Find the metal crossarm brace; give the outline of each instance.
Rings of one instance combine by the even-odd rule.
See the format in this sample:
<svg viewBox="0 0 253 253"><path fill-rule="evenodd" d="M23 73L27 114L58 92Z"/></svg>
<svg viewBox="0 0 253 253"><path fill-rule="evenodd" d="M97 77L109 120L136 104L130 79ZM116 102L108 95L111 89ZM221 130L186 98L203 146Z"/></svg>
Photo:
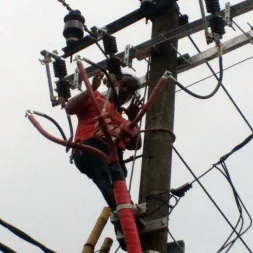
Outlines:
<svg viewBox="0 0 253 253"><path fill-rule="evenodd" d="M185 37L200 31L204 29L202 18L193 22L180 27L168 32L164 33L163 36L158 36L155 38L147 41L143 43L136 46L130 50L130 59L138 58L143 59L150 56L154 47L159 49L159 45L164 44L162 43L167 43L173 39L181 39ZM231 6L231 17L236 17L245 13L253 10L253 4L252 0L247 0L240 3ZM93 67L86 68L89 77L91 77L99 70ZM98 63L101 67L107 68L105 60ZM123 61L124 57L124 51L116 55ZM73 74L67 77L68 80L73 80ZM210 16L207 16L207 20L209 20ZM179 73L184 71L180 71L180 65L179 68ZM224 9L221 13L224 15Z"/></svg>
<svg viewBox="0 0 253 253"><path fill-rule="evenodd" d="M107 33L112 34L117 32L125 28L146 17L150 17L151 16L156 15L160 12L165 10L171 6L176 0L165 0L158 4L154 4L154 6L150 8L140 8L136 10L105 26L105 27L102 28L105 29ZM96 40L95 40L89 36L85 37L79 41L75 47L65 47L62 49L64 52L63 58L66 58L80 51L81 50L86 48L90 46L96 42Z"/></svg>
<svg viewBox="0 0 253 253"><path fill-rule="evenodd" d="M216 58L217 58L218 54L216 46L212 48L195 55L190 58L191 62L190 64L181 64L177 66L177 69L178 73L181 73L191 69L200 65ZM223 43L222 44L222 51L223 55L224 55L240 47L250 43L250 38L247 36L243 34L240 35L235 37ZM140 78L139 79L142 87L146 86L146 76L144 76ZM248 31L249 35L253 36L253 30Z"/></svg>

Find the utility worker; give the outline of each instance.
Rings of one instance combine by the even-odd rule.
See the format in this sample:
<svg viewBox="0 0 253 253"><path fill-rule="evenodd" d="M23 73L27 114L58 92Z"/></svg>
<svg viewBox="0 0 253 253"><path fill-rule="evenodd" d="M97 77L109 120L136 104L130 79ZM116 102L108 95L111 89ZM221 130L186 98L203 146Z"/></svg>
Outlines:
<svg viewBox="0 0 253 253"><path fill-rule="evenodd" d="M78 124L75 137L75 141L94 147L109 155L109 149L106 143L103 135L101 135L102 131L98 129L98 123L95 119L97 115L94 107L87 91L86 91L70 99L66 106L66 112L70 115L76 114L78 119ZM131 100L131 102L127 109L122 106L120 112L117 112L114 105L114 99L112 95L110 96L106 110L108 127L112 135L118 130L121 123L125 121L121 114L123 111L127 115L129 120L133 120L139 112L143 100L140 100L140 96L136 95L136 92L140 85L138 79L129 74L123 74L121 79L117 82L119 103L122 105ZM117 209L113 193L112 186L107 165L100 159L86 151L74 150L73 157L76 166L80 172L86 174L97 185L108 205L113 210ZM141 148L141 139L136 136L127 142L121 141L117 147L117 151L121 168L126 178L127 175L127 170L123 160L123 153L125 149L132 150ZM103 78L103 74L99 73L92 79L92 86L95 96L100 108L102 109L105 101L104 96L97 90L99 87ZM95 135L100 131L100 136Z"/></svg>

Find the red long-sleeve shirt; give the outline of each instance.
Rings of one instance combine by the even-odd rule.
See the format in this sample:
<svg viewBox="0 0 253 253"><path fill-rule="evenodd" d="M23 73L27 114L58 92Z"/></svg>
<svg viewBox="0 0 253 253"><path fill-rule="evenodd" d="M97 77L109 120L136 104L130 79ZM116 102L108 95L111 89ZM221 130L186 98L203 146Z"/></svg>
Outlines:
<svg viewBox="0 0 253 253"><path fill-rule="evenodd" d="M94 137L95 131L95 125L96 121L95 119L97 116L95 109L90 98L87 100L83 102L80 106L77 113L76 113L78 120L78 124L76 132L75 139L76 141L80 141L82 142ZM112 122L111 123L119 127L121 123L125 121L125 120L120 113L116 111L114 104L109 101L108 102L106 112L108 113L108 117L110 118ZM102 110L105 100L105 98L97 91L95 91L95 96L98 104L101 110ZM126 148L124 142L120 142L119 146L124 149Z"/></svg>

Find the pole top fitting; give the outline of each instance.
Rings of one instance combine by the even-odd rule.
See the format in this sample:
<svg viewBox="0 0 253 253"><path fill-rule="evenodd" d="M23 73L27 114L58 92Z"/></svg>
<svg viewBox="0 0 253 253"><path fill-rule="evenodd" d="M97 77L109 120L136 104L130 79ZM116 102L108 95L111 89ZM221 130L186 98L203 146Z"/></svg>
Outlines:
<svg viewBox="0 0 253 253"><path fill-rule="evenodd" d="M167 80L171 78L172 74L172 72L171 72L167 70L167 72L166 70L162 78L167 79Z"/></svg>
<svg viewBox="0 0 253 253"><path fill-rule="evenodd" d="M29 110L27 110L25 114L25 117L27 117L33 114L33 111Z"/></svg>

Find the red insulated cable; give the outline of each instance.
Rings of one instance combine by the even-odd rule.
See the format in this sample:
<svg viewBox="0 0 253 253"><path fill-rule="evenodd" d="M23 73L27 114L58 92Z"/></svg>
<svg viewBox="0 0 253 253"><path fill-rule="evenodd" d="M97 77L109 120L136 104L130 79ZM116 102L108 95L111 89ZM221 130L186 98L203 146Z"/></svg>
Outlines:
<svg viewBox="0 0 253 253"><path fill-rule="evenodd" d="M70 143L66 141L55 137L44 130L40 124L31 113L27 113L28 118L30 121L41 134L46 138L56 143L61 145L66 146L73 148L82 149L87 151L91 153L101 159L107 164L109 163L109 157L105 154L99 150L90 146L82 144L71 142Z"/></svg>
<svg viewBox="0 0 253 253"><path fill-rule="evenodd" d="M163 76L159 81L153 90L148 100L134 120L132 121L129 127L131 127L131 128L137 125L137 124L148 110L149 110L155 99L158 93L162 88L169 78L170 76L169 72L166 71Z"/></svg>
<svg viewBox="0 0 253 253"><path fill-rule="evenodd" d="M77 66L82 79L84 82L87 89L89 95L95 108L101 128L105 136L109 147L110 153L111 162L118 161L118 157L115 145L114 144L107 125L104 119L98 104L95 97L94 92L90 83L89 80L87 73L81 61L79 60L77 60Z"/></svg>
<svg viewBox="0 0 253 253"><path fill-rule="evenodd" d="M123 233L127 248L128 253L142 253L142 250L137 228L133 211L131 208L126 208L119 210L118 213L120 220ZM130 204L131 206L131 201L128 190L127 189L126 182L123 180L119 181L115 181L113 191L114 193L117 206L119 206L123 204Z"/></svg>

